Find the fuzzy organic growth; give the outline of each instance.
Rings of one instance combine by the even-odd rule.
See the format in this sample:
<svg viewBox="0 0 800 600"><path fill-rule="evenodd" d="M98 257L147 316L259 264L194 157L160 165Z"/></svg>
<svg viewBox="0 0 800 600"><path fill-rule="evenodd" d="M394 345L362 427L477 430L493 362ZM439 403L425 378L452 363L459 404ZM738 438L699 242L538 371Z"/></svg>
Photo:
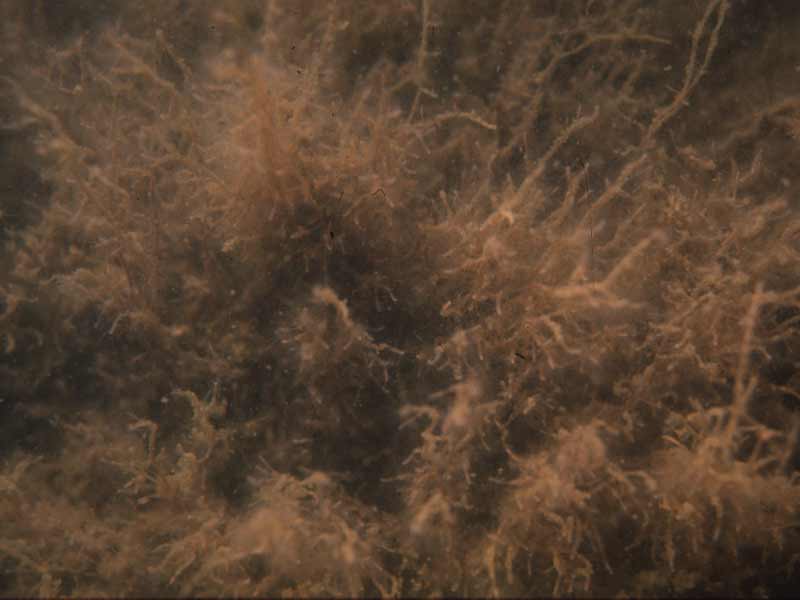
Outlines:
<svg viewBox="0 0 800 600"><path fill-rule="evenodd" d="M0 2L0 243L0 596L699 596L791 595L800 583L800 178L800 16L792 3L775 0L577 0L195 1L51 2Z"/></svg>

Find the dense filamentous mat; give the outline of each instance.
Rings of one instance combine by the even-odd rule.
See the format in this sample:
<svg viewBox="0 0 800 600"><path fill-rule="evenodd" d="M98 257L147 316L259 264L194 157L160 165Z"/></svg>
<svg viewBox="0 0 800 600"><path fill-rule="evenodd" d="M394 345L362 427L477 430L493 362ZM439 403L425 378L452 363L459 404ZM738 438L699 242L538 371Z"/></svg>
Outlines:
<svg viewBox="0 0 800 600"><path fill-rule="evenodd" d="M800 583L800 80L800 15L793 3L776 0L575 0L195 1L48 2L0 2L0 504L0 596L459 596L780 596L794 593Z"/></svg>

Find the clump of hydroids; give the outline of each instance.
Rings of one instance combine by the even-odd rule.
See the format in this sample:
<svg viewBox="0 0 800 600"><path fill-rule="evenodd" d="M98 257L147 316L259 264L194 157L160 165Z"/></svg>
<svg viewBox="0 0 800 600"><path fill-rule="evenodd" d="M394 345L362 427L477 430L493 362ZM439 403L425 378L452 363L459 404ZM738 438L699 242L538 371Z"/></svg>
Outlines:
<svg viewBox="0 0 800 600"><path fill-rule="evenodd" d="M735 104L741 85L727 71L761 69L735 31L758 11L722 0L676 10L672 2L464 2L460 0L312 3L300 14L291 1L192 3L147 1L135 14L123 2L98 19L61 9L78 34L59 36L38 9L4 8L3 48L11 75L3 78L6 144L35 169L40 197L3 191L6 254L0 262L0 466L0 592L6 595L248 595L269 596L779 594L791 587L800 553L797 402L800 397L800 218L791 204L798 185L780 176L797 168L800 92Z"/></svg>

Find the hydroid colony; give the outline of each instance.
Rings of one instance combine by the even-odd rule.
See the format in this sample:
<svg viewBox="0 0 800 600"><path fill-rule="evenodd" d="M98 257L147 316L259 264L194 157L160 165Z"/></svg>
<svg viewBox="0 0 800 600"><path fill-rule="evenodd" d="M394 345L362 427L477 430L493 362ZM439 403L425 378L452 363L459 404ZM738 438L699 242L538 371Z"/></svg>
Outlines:
<svg viewBox="0 0 800 600"><path fill-rule="evenodd" d="M109 3L95 14L35 3L3 6L4 97L4 172L26 173L28 184L3 191L3 213L0 489L0 588L5 595L448 595L776 594L792 590L798 553L797 421L800 287L800 226L796 206L800 96L790 76L800 50L781 2L551 2L399 1L384 2L194 2Z"/></svg>

